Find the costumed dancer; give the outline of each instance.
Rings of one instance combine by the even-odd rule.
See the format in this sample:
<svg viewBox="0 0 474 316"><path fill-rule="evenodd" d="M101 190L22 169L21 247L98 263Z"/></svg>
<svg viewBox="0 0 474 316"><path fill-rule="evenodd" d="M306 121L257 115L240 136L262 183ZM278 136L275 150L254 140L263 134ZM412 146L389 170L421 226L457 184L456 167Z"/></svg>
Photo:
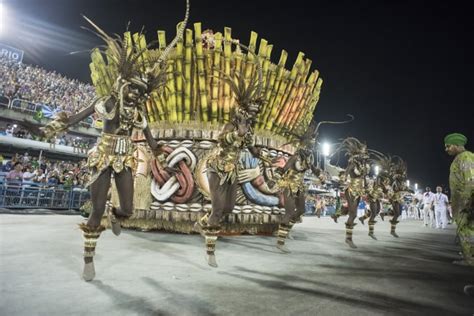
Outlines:
<svg viewBox="0 0 474 316"><path fill-rule="evenodd" d="M257 55L253 53L245 46L235 40L230 42L246 49L253 54L256 59L257 77L253 76L247 85L243 76L236 75L236 81L230 78L225 78L234 94L237 105L229 123L224 126L218 138L218 143L208 157L207 162L207 170L212 208L211 212L203 216L195 225L195 230L205 237L206 249L206 262L213 267L217 267L215 249L218 235L221 229L221 222L225 216L233 211L236 202L238 183L239 160L241 151L248 150L255 157L260 157L260 149L255 146L254 131L257 115L263 102L262 93L263 82L261 65Z"/></svg>
<svg viewBox="0 0 474 316"><path fill-rule="evenodd" d="M403 199L406 194L413 193L406 185L407 175L407 167L405 162L398 156L393 156L390 171L390 186L387 187L387 191L386 196L392 206L393 216L390 221L391 227L390 234L398 239L399 236L396 232L396 225L399 223L398 218L401 213L401 206Z"/></svg>
<svg viewBox="0 0 474 316"><path fill-rule="evenodd" d="M352 115L348 115L352 119L345 121L338 122L328 121L323 121L316 124L314 117L312 122L305 133L301 136L292 134L296 139L297 145L297 149L295 153L287 162L281 171L282 175L277 182L283 201L283 205L285 209L285 214L282 218L279 226L277 238L277 248L286 253L290 253L290 250L285 246L285 242L292 228L305 212L305 203L306 189L304 183L304 174L309 170L324 183L324 177L320 169L314 165L314 160L313 149L315 146L319 128L323 124L342 124L351 122L354 119Z"/></svg>
<svg viewBox="0 0 474 316"><path fill-rule="evenodd" d="M474 266L474 244L473 240L474 236L474 154L464 148L468 140L464 135L457 133L448 134L444 139L445 149L448 154L455 157L450 167L450 172L449 181L451 193L451 201L453 216L457 226L457 232L462 250L463 259L458 261L454 261L455 264ZM474 297L474 286L472 283L464 287L465 293Z"/></svg>
<svg viewBox="0 0 474 316"><path fill-rule="evenodd" d="M98 238L105 227L101 225L101 220L105 211L112 174L113 174L120 201L120 208L108 208L109 219L114 234L119 236L121 229L120 220L130 217L133 212L134 180L133 172L136 165L136 160L133 154L135 149L131 138L132 130L137 129L142 130L148 143L156 156L162 152L159 144L154 140L146 120L146 109L145 104L152 92L159 92L164 86L166 82L166 59L171 49L182 36L189 14L189 1L187 1L185 18L174 39L156 58L146 62L141 58L148 47L140 49L134 46L130 47L127 41L117 36L111 37L102 30L91 21L84 17L94 28L98 36L105 41L105 48L103 52L109 62L107 75L115 81L109 95L99 97L94 100L90 106L75 115L69 116L64 112L60 112L56 119L40 129L36 128L36 132L42 136L50 138L95 113L103 120L103 128L98 142L94 148L89 152L87 164L92 174L89 183L91 193L92 211L86 223L79 224L79 228L83 231L84 243L84 263L83 278L87 281L93 280L95 276L95 269L93 259ZM35 128L31 123L25 122L31 129Z"/></svg>
<svg viewBox="0 0 474 316"><path fill-rule="evenodd" d="M374 227L377 222L375 220L376 216L380 213L382 205L382 200L387 192L387 186L389 181L390 159L383 154L377 153L376 163L379 170L378 174L376 175L375 179L367 179L367 188L366 195L369 205L369 209L364 215L358 218L364 225L364 220L369 219L368 223L369 227L369 232L368 234L372 239L377 240L374 234Z"/></svg>
<svg viewBox="0 0 474 316"><path fill-rule="evenodd" d="M357 216L357 208L361 198L365 194L366 188L365 178L368 174L370 169L369 160L370 159L367 146L355 138L349 137L342 142L341 149L345 151L347 156L349 157L347 166L345 172L346 187L344 194L348 204L347 212L349 216L345 224L346 228L346 235L345 242L352 248L357 248L352 239L353 228L357 224L353 222ZM337 215L332 218L337 222Z"/></svg>

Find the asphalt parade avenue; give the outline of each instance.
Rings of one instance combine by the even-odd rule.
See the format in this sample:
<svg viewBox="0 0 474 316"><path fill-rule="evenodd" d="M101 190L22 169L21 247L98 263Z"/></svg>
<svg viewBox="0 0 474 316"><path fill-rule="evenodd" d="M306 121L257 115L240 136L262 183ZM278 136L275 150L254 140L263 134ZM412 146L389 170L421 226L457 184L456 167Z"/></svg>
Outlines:
<svg viewBox="0 0 474 316"><path fill-rule="evenodd" d="M463 285L474 282L474 269L452 265L452 261L458 259L458 250L454 243L455 227L451 224L445 231L423 228L418 220L401 221L397 229L400 239L392 238L388 221L379 220L375 228L377 242L367 236L368 227L358 224L354 230L354 241L359 249L350 249L344 242L344 217L336 224L329 218L305 217L303 222L294 227L293 239L286 242L292 254L282 254L275 248L276 238L257 236L226 237L219 239L216 250L219 268L210 268L204 261L204 244L201 236L160 233L149 233L126 230L118 238L108 230L99 238L95 260L97 276L93 282L81 281L82 257L82 237L77 225L83 218L75 215L34 215L0 214L0 315L7 315L450 315L472 315L474 311L474 300L463 293Z"/></svg>

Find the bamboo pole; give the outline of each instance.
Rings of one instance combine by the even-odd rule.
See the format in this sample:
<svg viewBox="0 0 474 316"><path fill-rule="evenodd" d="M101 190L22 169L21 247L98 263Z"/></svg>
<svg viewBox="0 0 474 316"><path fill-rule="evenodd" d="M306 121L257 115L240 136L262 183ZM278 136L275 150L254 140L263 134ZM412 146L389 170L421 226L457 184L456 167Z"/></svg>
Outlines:
<svg viewBox="0 0 474 316"><path fill-rule="evenodd" d="M205 83L205 89L208 100L208 108L209 122L213 121L212 120L212 96L211 98L212 91L211 82L212 84L213 64L213 59L214 51L210 49L206 49L203 44L204 63Z"/></svg>
<svg viewBox="0 0 474 316"><path fill-rule="evenodd" d="M292 87L287 90L286 99L282 100L282 108L279 116L277 120L276 132L279 133L286 127L286 123L294 102L295 101L302 76L299 74L297 74L295 79L291 83Z"/></svg>
<svg viewBox="0 0 474 316"><path fill-rule="evenodd" d="M172 122L177 122L176 94L176 90L174 76L174 68L175 60L168 58L167 61L166 73L167 71L166 80L166 89L160 95L160 100L166 110L167 114L167 121ZM162 54L167 45L166 40L166 32L159 29L158 33L159 47Z"/></svg>
<svg viewBox="0 0 474 316"><path fill-rule="evenodd" d="M97 76L97 81L101 87L102 92L103 91L104 95L108 95L112 92L113 84L114 83L110 77L108 71L107 67L105 63L102 55L98 49L92 51L92 63L94 64L95 72Z"/></svg>
<svg viewBox="0 0 474 316"><path fill-rule="evenodd" d="M317 104L319 100L321 88L323 81L321 78L318 78L313 92L312 97L309 103L309 107L307 112L305 113L304 122L304 126L306 129L310 122Z"/></svg>
<svg viewBox="0 0 474 316"><path fill-rule="evenodd" d="M159 112L163 113L163 120L168 121L170 120L172 115L167 103L165 95L169 94L168 93L165 88L161 93L154 92L152 95ZM162 53L166 46L166 38L165 31L161 30L158 30L157 32L160 55ZM168 86L168 82L167 81L166 86L167 87Z"/></svg>
<svg viewBox="0 0 474 316"><path fill-rule="evenodd" d="M244 56L241 50L240 46L236 46L235 50L232 55L232 60L233 66L231 69L231 73L230 78L234 78L237 76L242 76L243 74L243 70L245 67ZM224 113L224 121L227 122L230 120L230 116L233 109L235 105L235 99L229 85L229 94L230 96L228 108L225 108Z"/></svg>
<svg viewBox="0 0 474 316"><path fill-rule="evenodd" d="M140 52L146 48L146 40L144 35L139 33L134 33L132 37L133 39L133 44L137 52ZM141 71L145 71L148 61L148 51L146 50L145 51L141 53L137 59L137 61L140 65Z"/></svg>
<svg viewBox="0 0 474 316"><path fill-rule="evenodd" d="M191 90L192 82L192 74L191 72L192 68L193 46L193 33L191 29L186 29L185 44L185 59L184 72L185 80L184 87L185 85L184 92L184 121L188 122L191 118L192 106L191 104L192 100Z"/></svg>
<svg viewBox="0 0 474 316"><path fill-rule="evenodd" d="M231 34L231 28L225 26L224 32L224 36L225 40L224 45L224 73L228 76L226 77L231 77L231 60L232 50L230 41L232 37ZM229 84L227 84L225 80L222 80L223 88L223 110L222 117L219 121L223 123L228 122L229 118L230 109L231 101L231 92Z"/></svg>
<svg viewBox="0 0 474 316"><path fill-rule="evenodd" d="M252 77L254 70L255 58L253 54L255 52L258 35L256 32L252 31L251 34L249 43L248 48L249 46L249 52L247 52L245 62L244 78L246 84L250 84L249 83Z"/></svg>
<svg viewBox="0 0 474 316"><path fill-rule="evenodd" d="M274 64L273 66L270 59L273 47L273 45L268 45L267 48L266 54L263 65L262 70L265 74L265 83L262 94L264 99L264 104L258 115L258 121L257 128L258 130L263 128L265 123L265 113L267 112L267 108L270 101L270 97L272 88L275 82L276 74Z"/></svg>
<svg viewBox="0 0 474 316"><path fill-rule="evenodd" d="M308 76L311 66L312 60L306 60L305 62L304 69L302 73L302 79L298 88L297 95L288 117L286 124L286 129L291 130L294 126L294 121L297 114L303 110L306 105L305 100L306 100L305 96L308 89L307 88L309 83Z"/></svg>
<svg viewBox="0 0 474 316"><path fill-rule="evenodd" d="M309 106L308 101L310 97L316 82L318 74L316 70L315 72L314 72L310 75L308 80L305 85L301 100L300 101L296 108L296 110L290 120L289 124L289 129L293 131L296 125L300 118L304 113Z"/></svg>
<svg viewBox="0 0 474 316"><path fill-rule="evenodd" d="M265 125L265 130L270 130L273 124L272 120L274 119L274 115L276 115L276 104L275 104L281 84L282 84L284 75L286 71L284 67L286 63L287 57L287 52L284 50L282 50L277 68L276 69L276 77L274 85L273 84L272 89L266 109L263 121Z"/></svg>
<svg viewBox="0 0 474 316"><path fill-rule="evenodd" d="M175 75L174 77L175 60L171 59L167 59L167 81L166 85L167 89L166 89L164 94L166 97L166 106L168 109L169 114L168 121L171 122L178 122L178 114L176 88Z"/></svg>
<svg viewBox="0 0 474 316"><path fill-rule="evenodd" d="M296 79L299 68L299 66L302 61L304 54L300 51L291 71L287 77L285 82L284 89L280 89L277 98L276 102L278 106L276 115L275 116L277 123L272 125L272 130L275 131L280 127L281 121L283 117L282 113L285 109L286 100L290 97L292 89Z"/></svg>
<svg viewBox="0 0 474 316"><path fill-rule="evenodd" d="M106 93L103 88L104 84L100 79L98 75L98 71L96 68L95 64L92 61L89 65L89 68L91 72L91 76L92 82L95 88L97 96L104 96L107 94Z"/></svg>
<svg viewBox="0 0 474 316"><path fill-rule="evenodd" d="M175 97L176 95L177 118L177 122L183 122L185 114L185 111L183 103L183 79L184 75L183 70L183 59L184 57L183 38L181 38L177 41L175 59L176 60L175 65L174 79L176 84L176 90ZM176 26L178 31L181 26L181 22Z"/></svg>
<svg viewBox="0 0 474 316"><path fill-rule="evenodd" d="M221 59L222 43L222 33L216 33L214 39L215 37L215 46L213 52L213 59L211 85L211 119L212 123L217 123L219 115L220 110L219 99L219 84L222 80L220 74Z"/></svg>
<svg viewBox="0 0 474 316"><path fill-rule="evenodd" d="M299 100L301 99L304 88L304 80L306 76L305 72L307 66L306 61L302 60L298 65L298 73L295 80L292 88L289 93L289 97L287 99L284 104L285 109L281 116L280 124L278 132L282 129L287 130L289 127L289 121L296 110L296 108L299 104Z"/></svg>
<svg viewBox="0 0 474 316"><path fill-rule="evenodd" d="M209 122L208 111L208 104L206 86L206 78L205 71L203 50L201 34L201 23L194 23L195 36L196 56L197 61L198 83L198 89L201 108L201 118L203 122Z"/></svg>

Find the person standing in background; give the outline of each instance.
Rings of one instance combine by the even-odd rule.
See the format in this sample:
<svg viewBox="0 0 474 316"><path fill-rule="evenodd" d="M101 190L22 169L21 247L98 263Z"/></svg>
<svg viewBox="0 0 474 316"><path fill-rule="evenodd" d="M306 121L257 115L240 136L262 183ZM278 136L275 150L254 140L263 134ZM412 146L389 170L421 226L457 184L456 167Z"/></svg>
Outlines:
<svg viewBox="0 0 474 316"><path fill-rule="evenodd" d="M448 216L447 216L449 201L447 195L442 192L442 187L438 185L436 189L437 193L435 194L434 205L436 221L436 228L439 229L444 229L447 227L448 221Z"/></svg>
<svg viewBox="0 0 474 316"><path fill-rule="evenodd" d="M457 231L460 241L464 260L454 261L454 264L474 266L474 246L472 240L474 236L474 154L464 148L468 140L464 135L457 133L453 133L448 135L444 138L445 150L449 155L455 157L450 167L450 172L449 181L450 185L452 210L454 219L458 227ZM474 285L471 283L464 287L464 291L467 295L474 296Z"/></svg>
<svg viewBox="0 0 474 316"><path fill-rule="evenodd" d="M423 217L424 225L426 228L429 224L430 227L434 227L434 212L432 208L434 201L434 195L431 191L430 187L426 187L426 191L424 192L422 200L423 204Z"/></svg>

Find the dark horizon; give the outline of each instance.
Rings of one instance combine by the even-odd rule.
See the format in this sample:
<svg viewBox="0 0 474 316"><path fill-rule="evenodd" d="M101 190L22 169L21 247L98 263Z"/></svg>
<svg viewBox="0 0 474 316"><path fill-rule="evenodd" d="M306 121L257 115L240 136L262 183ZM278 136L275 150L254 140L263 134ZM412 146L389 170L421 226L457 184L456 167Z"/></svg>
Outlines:
<svg viewBox="0 0 474 316"><path fill-rule="evenodd" d="M349 125L323 127L320 140L334 142L348 136L354 136L366 142L369 147L382 152L400 156L407 161L411 183L419 182L419 189L425 186L448 185L449 166L452 160L444 151L443 137L450 132L461 132L469 138L467 149L473 148L474 136L472 125L474 92L472 88L474 65L470 58L473 54L473 23L466 4L460 3L451 6L423 1L408 3L356 3L348 1L321 1L308 8L307 1L199 1L191 1L191 23L202 21L203 27L221 31L226 26L230 26L234 37L247 44L252 29L273 44L273 59L278 59L280 50L285 49L289 55L287 67L291 67L299 51L313 61L313 69L318 69L324 81L320 100L316 109L317 120L344 120L346 112L353 114L357 119ZM69 77L89 82L88 53L68 54L72 51L87 51L101 42L80 27L86 25L80 14L86 15L109 33L123 33L129 19L131 31L139 31L143 25L147 31L147 39L154 37L157 29L167 30L167 39L174 36L176 23L182 19L186 1L102 1L18 0L3 2L8 15L6 36L0 34L0 42L26 50L24 62L59 72Z"/></svg>

